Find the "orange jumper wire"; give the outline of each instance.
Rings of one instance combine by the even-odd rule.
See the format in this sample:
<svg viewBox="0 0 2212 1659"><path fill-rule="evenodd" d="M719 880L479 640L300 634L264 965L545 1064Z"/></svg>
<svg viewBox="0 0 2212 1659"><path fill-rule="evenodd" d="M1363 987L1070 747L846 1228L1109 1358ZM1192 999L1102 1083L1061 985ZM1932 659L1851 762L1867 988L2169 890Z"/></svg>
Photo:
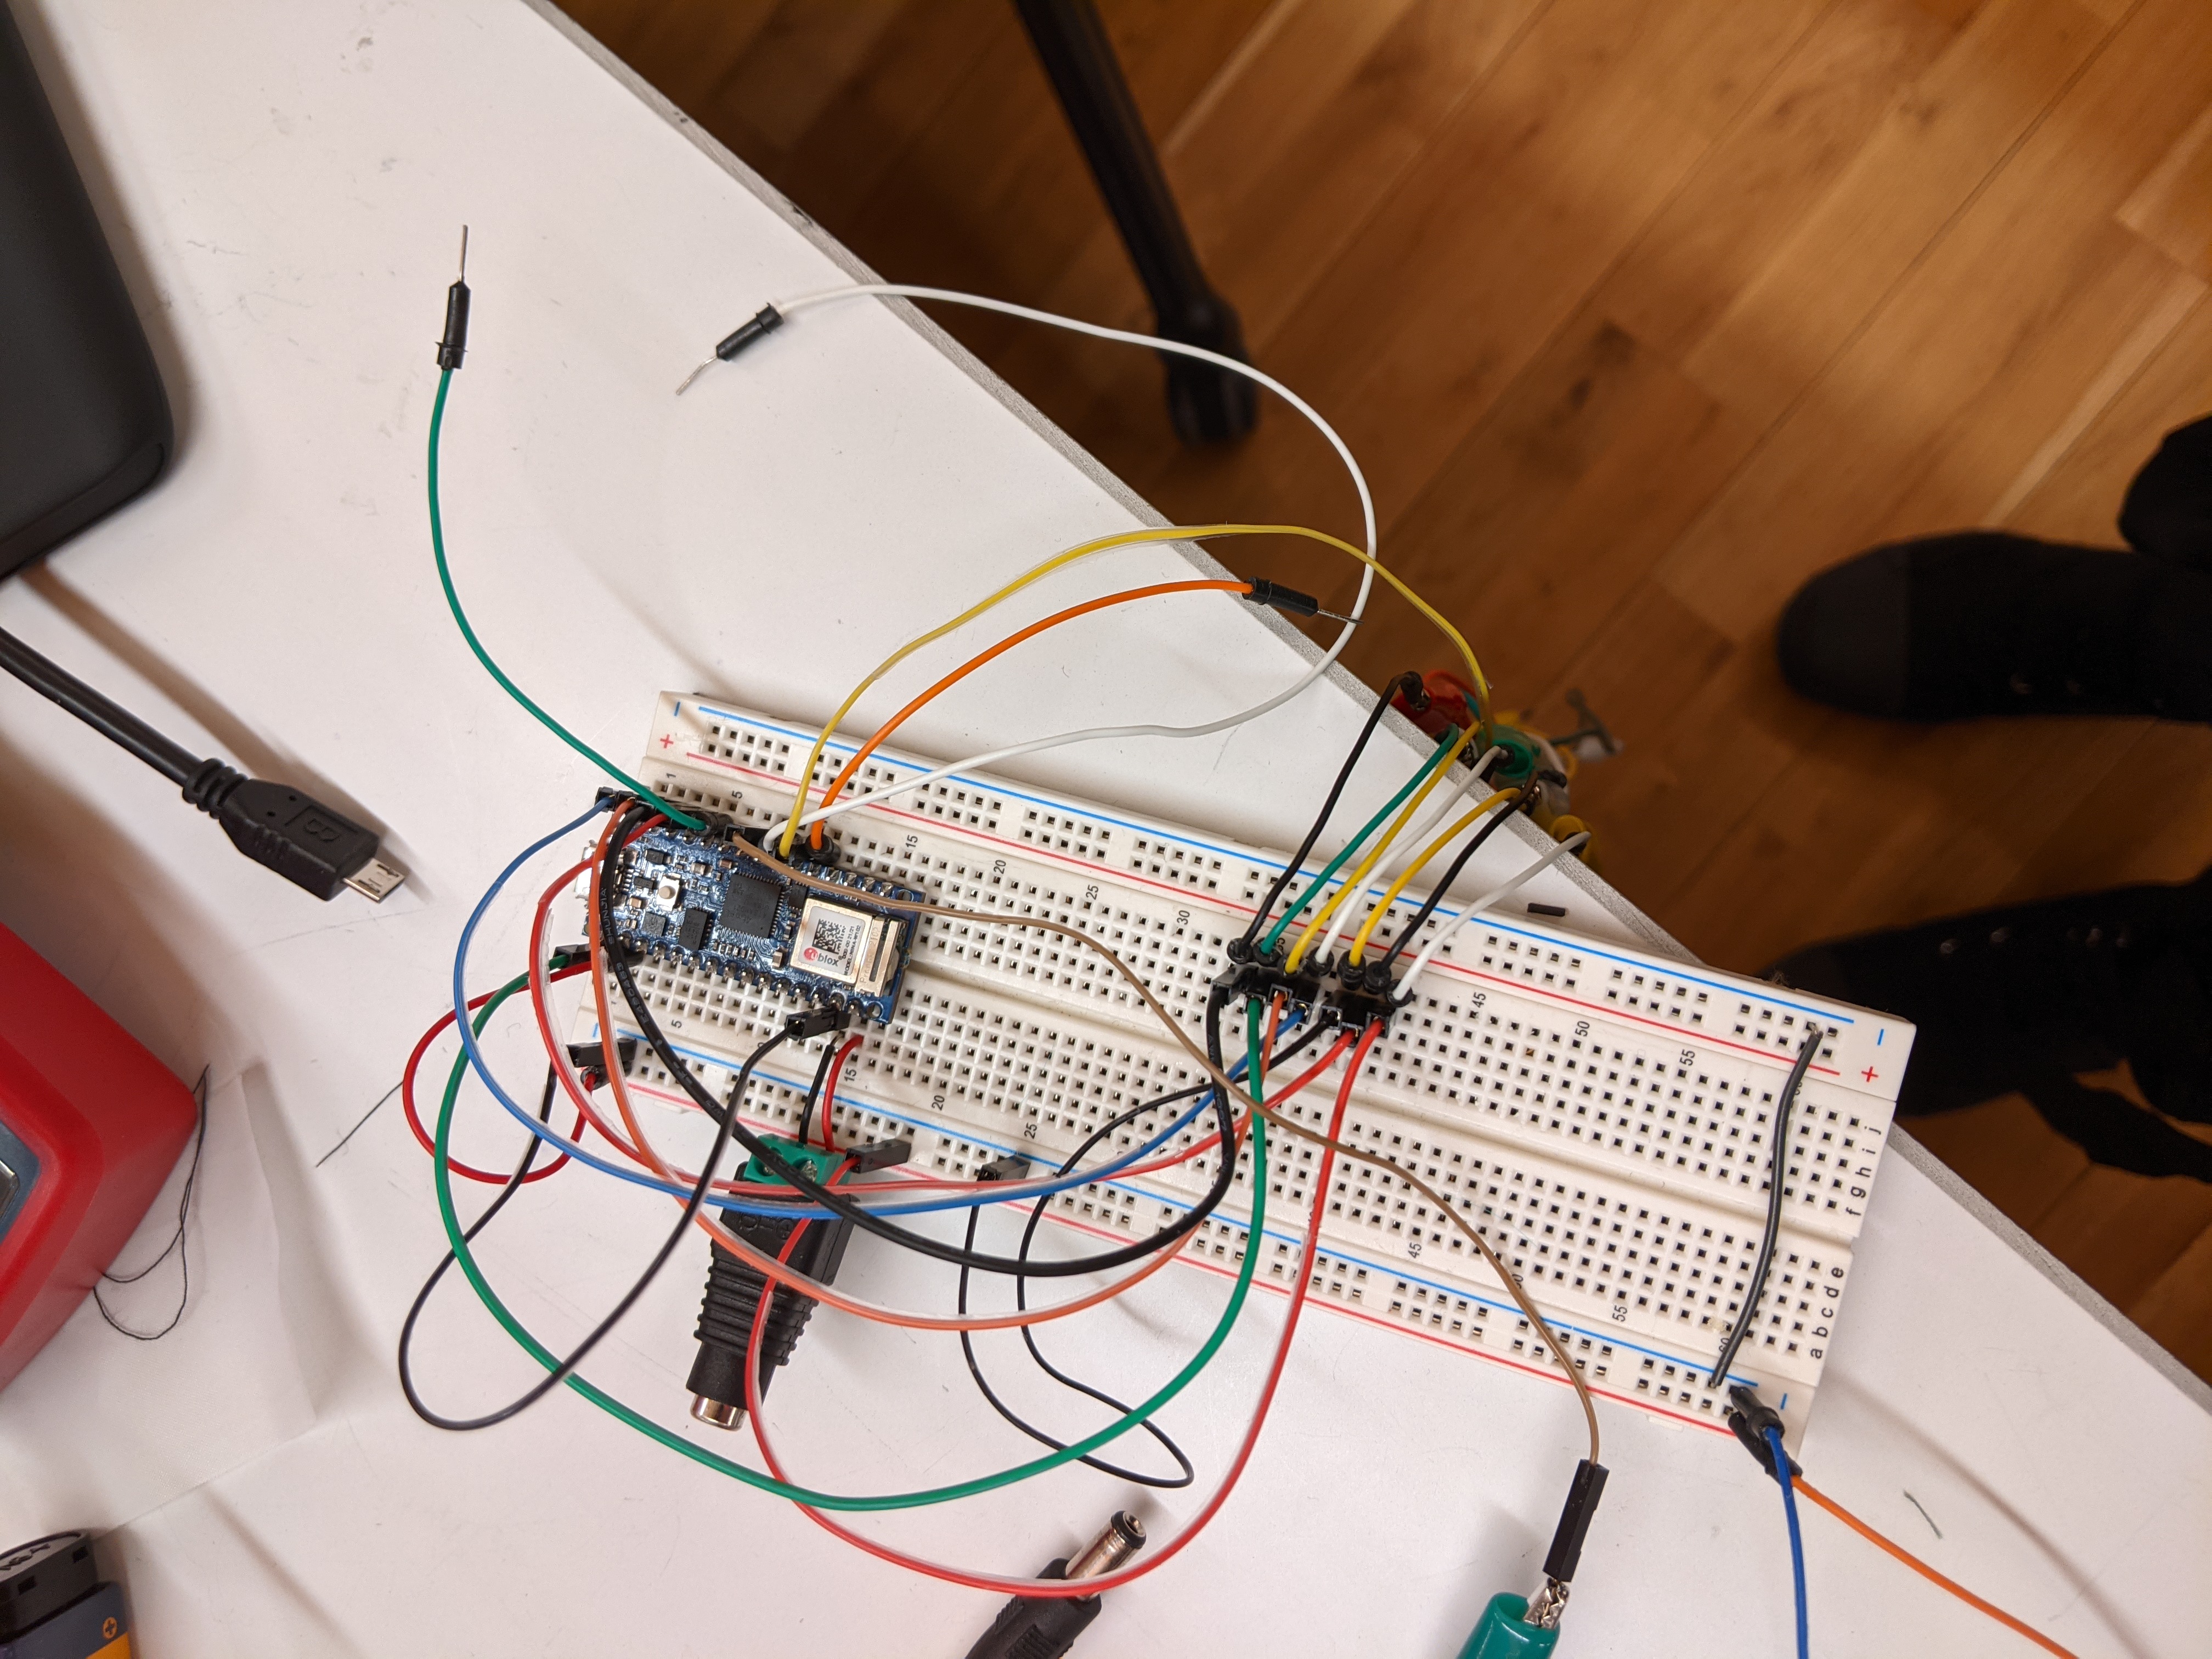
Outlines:
<svg viewBox="0 0 2212 1659"><path fill-rule="evenodd" d="M871 754L908 718L958 681L1012 647L1057 625L1085 615L1131 601L1173 593L1212 591L1249 595L1254 589L1250 582L1209 579L1160 584L1101 597L1061 611L1008 636L928 687L876 731L840 770L823 795L818 811L827 810ZM823 844L823 820L817 817L811 827L811 845L818 850Z"/></svg>
<svg viewBox="0 0 2212 1659"><path fill-rule="evenodd" d="M1791 1482L1797 1492L1826 1511L1888 1554L1990 1619L2062 1659L2077 1659L2071 1651L1966 1589L1925 1564L1798 1477Z"/></svg>

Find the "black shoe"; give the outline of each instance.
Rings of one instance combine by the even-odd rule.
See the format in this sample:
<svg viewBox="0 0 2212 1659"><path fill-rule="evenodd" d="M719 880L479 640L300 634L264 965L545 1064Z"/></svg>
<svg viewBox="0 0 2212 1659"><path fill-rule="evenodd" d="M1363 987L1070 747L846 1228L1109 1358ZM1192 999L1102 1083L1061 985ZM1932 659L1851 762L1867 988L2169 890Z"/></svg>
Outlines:
<svg viewBox="0 0 2212 1659"><path fill-rule="evenodd" d="M2190 423L2166 434L2159 450L2132 481L2118 521L2124 538L2139 551L2201 570L2212 570L2212 417Z"/></svg>
<svg viewBox="0 0 2212 1659"><path fill-rule="evenodd" d="M1815 945L1784 959L1769 972L1788 985L1893 1012L1918 1028L1898 1107L1901 1117L1948 1111L2016 1091L2027 1094L2051 1124L2101 1162L2146 1174L2188 1174L2212 1182L2212 1148L2118 1096L2079 1085L2072 1074L2129 1062L2148 1099L2171 1117L2212 1123L2212 871L2190 884L2130 887L1955 916L1911 927Z"/></svg>
<svg viewBox="0 0 2212 1659"><path fill-rule="evenodd" d="M1854 714L1929 720L2000 714L2146 715L2179 720L2212 720L2212 574L2137 555L2049 544L2002 532L1970 532L1881 546L1813 578L1790 601L1778 629L1778 653L1784 679L1802 695Z"/></svg>

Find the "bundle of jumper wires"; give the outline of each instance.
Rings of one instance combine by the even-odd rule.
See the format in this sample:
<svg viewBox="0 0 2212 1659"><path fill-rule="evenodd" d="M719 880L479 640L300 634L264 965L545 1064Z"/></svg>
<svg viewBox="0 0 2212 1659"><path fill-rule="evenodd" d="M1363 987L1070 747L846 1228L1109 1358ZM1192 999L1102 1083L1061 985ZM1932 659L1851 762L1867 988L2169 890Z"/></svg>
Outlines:
<svg viewBox="0 0 2212 1659"><path fill-rule="evenodd" d="M1201 1083L1125 1109L1069 1151L1050 1176L866 1182L863 1148L813 1164L748 1123L748 1091L759 1068L787 1044L826 1038L801 1110L799 1144L818 1103L826 1150L838 1077L865 1037L846 1035L842 1012L798 1011L766 1030L724 1092L711 1090L671 1045L613 933L614 896L627 848L656 826L705 827L590 749L521 691L492 660L463 611L447 559L439 501L438 443L452 375L464 351L469 293L454 283L430 433L429 493L434 556L453 617L480 662L520 705L614 781L589 809L524 849L494 881L461 930L450 1008L416 1045L401 1086L407 1118L428 1153L449 1250L419 1293L400 1335L400 1381L418 1414L451 1431L490 1427L563 1386L672 1452L793 1504L828 1531L884 1559L951 1583L1039 1600L1094 1597L1171 1560L1222 1508L1257 1444L1316 1272L1321 1224L1336 1158L1374 1156L1339 1139L1354 1084L1389 1013L1459 928L1582 843L1570 835L1438 933L1398 976L1392 966L1486 839L1534 795L1534 776L1502 775L1470 808L1437 828L1521 737L1494 724L1487 682L1460 632L1377 562L1372 498L1349 449L1317 412L1266 374L1217 354L945 291L866 284L769 307L716 349L726 361L803 307L863 295L945 299L1207 361L1273 389L1313 423L1346 464L1361 503L1366 547L1299 526L1222 523L1131 531L1068 548L895 653L855 687L817 738L789 816L749 852L798 886L835 887L792 862L801 834L818 849L830 818L997 761L1093 738L1204 736L1257 718L1311 687L1350 641L1378 574L1441 629L1466 666L1471 730L1447 725L1418 770L1310 878L1305 869L1392 695L1419 696L1420 676L1404 675L1375 706L1307 834L1228 954L1292 975L1322 963L1368 1000L1304 1007L1225 977L1212 988L1196 1039L1113 950L1075 926L1033 915L1007 917L888 897L872 901L928 920L1060 935L1117 974L1188 1057ZM1048 1450L997 1474L912 1492L860 1495L820 1492L790 1480L761 1408L765 1295L741 1375L760 1469L721 1455L607 1394L578 1370L696 1227L768 1285L858 1319L951 1335L1018 1328L1046 1371L1119 1413L1096 1433L1063 1442L1015 1418L967 1360L985 1399ZM1318 605L1267 582L1215 580L1158 584L1083 602L1010 635L945 676L879 726L811 803L823 750L865 693L909 657L1052 573L1120 547L1251 535L1294 535L1339 549L1361 565L1358 591L1334 644L1292 686L1253 708L1198 726L1115 726L1056 735L975 756L860 798L838 799L872 750L929 700L1000 655L1066 621L1106 607L1190 592L1226 592L1310 617ZM1260 1251L1246 1248L1217 1325L1187 1364L1145 1400L1127 1405L1054 1369L1035 1346L1035 1328L1103 1305L1161 1269L1244 1179L1251 1204L1246 1239L1266 1226L1272 1134L1311 1142L1321 1153L1288 1308L1248 1425L1215 1488L1178 1532L1129 1565L1071 1583L1006 1577L929 1562L851 1531L836 1515L924 1507L999 1490L1079 1460L1119 1478L1188 1486L1192 1466L1153 1420L1213 1359L1245 1310ZM574 1163L667 1195L676 1219L638 1280L580 1344L559 1356L526 1327L491 1286L471 1246L517 1192ZM486 1309L545 1375L506 1407L468 1419L439 1414L416 1392L408 1357L418 1316L454 1263ZM1055 1194L1186 1164L1212 1178L1200 1201L1150 1237L1082 1257L1031 1258L1036 1222ZM958 1311L929 1315L866 1302L801 1271L791 1259L808 1227L840 1223L958 1269ZM592 853L554 873L537 900L526 969L492 990L469 994L470 945L488 913L524 866L598 820ZM716 1131L696 1171L677 1167L655 1146L635 1105L617 1032L631 1027ZM547 1082L535 1113L514 1097L487 1060L478 1036L504 1002L526 994L546 1052ZM451 1156L456 1104L470 1072L531 1136L511 1172L474 1169ZM1465 1235L1554 1354L1570 1352L1462 1208L1402 1167L1395 1173ZM1602 1484L1597 1412L1577 1364L1562 1364L1586 1417L1590 1449L1568 1502L1576 1548ZM1180 1479L1134 1476L1095 1455L1131 1431L1148 1431L1176 1459ZM978 1252L974 1218L985 1203L1032 1206L1018 1256ZM555 986L583 978L600 1046L580 1054L559 1039ZM1432 896L1386 946L1372 935L1400 893L1456 842L1462 849L1430 885ZM461 1040L428 1127L416 1093L421 1065L449 1025ZM975 1273L1012 1278L1018 1306L999 1314L967 1311L967 1283ZM586 891L584 941L555 948L551 913L580 878ZM1104 1285L1039 1306L1027 1306L1027 1280L1115 1274ZM760 1249L726 1218L738 1214L795 1221L779 1252ZM902 1218L966 1210L969 1233L959 1246L902 1224ZM453 1176L501 1187L490 1206L465 1228L454 1202ZM1284 1109L1305 1089L1332 1086L1325 1131ZM734 1141L769 1180L725 1179L717 1169ZM1374 883L1389 884L1336 956L1335 945ZM1547 1567L1553 1627L1566 1588ZM1241 1031L1242 1057L1230 1063L1224 1025ZM556 1104L574 1121L565 1135L553 1126Z"/></svg>

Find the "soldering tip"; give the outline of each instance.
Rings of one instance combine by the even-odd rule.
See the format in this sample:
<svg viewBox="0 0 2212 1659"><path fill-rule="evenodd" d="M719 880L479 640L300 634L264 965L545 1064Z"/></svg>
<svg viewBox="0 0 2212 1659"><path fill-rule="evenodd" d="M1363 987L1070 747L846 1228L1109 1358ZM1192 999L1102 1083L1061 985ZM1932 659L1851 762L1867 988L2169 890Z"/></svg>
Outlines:
<svg viewBox="0 0 2212 1659"><path fill-rule="evenodd" d="M461 230L459 260L459 279L465 282L466 261L468 241L468 227L465 224Z"/></svg>
<svg viewBox="0 0 2212 1659"><path fill-rule="evenodd" d="M696 380L719 359L710 356L689 373L675 389L675 395L681 397Z"/></svg>

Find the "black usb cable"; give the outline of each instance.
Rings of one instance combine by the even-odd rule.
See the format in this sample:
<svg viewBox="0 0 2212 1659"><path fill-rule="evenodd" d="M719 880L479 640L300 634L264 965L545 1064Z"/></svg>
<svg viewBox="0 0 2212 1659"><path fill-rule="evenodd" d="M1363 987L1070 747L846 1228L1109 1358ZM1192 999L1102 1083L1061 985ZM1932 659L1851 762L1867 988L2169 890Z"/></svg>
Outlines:
<svg viewBox="0 0 2212 1659"><path fill-rule="evenodd" d="M293 787L246 777L220 760L196 756L6 631L0 629L0 666L178 785L187 801L218 821L238 849L325 901L347 887L380 902L404 881L404 872L378 860L379 836Z"/></svg>

